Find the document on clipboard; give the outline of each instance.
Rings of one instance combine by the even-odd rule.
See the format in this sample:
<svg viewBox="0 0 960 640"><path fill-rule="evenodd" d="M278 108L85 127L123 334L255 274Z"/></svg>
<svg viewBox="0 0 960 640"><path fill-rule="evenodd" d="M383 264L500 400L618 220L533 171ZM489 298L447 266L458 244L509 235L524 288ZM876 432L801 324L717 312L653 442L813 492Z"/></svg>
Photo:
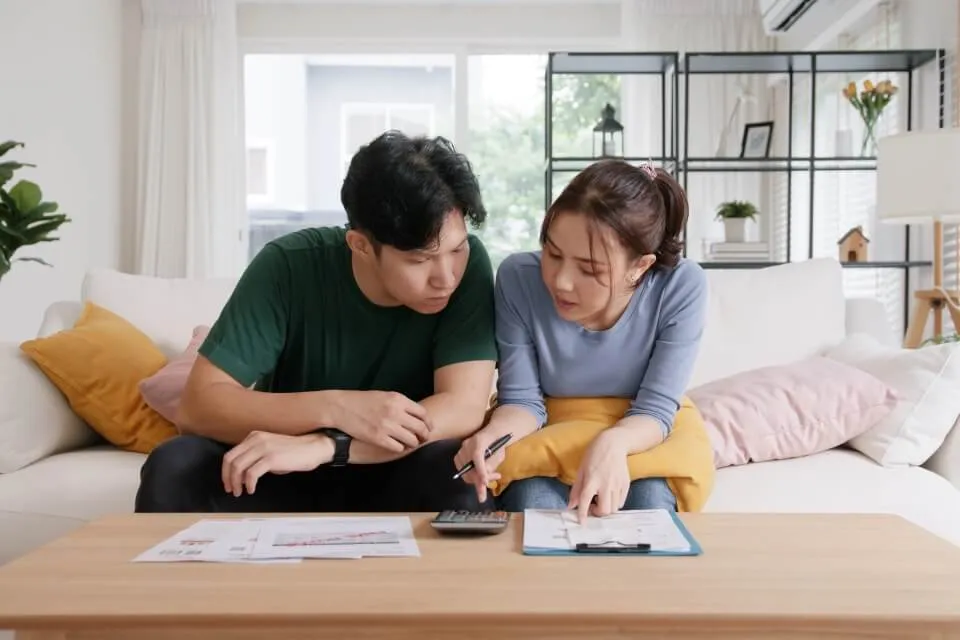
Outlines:
<svg viewBox="0 0 960 640"><path fill-rule="evenodd" d="M529 509L524 511L523 530L523 553L530 555L635 554L661 556L684 556L701 555L702 549L675 512L662 509L623 511L603 517L590 516L584 524L579 523L576 512L565 510L543 510Z"/></svg>

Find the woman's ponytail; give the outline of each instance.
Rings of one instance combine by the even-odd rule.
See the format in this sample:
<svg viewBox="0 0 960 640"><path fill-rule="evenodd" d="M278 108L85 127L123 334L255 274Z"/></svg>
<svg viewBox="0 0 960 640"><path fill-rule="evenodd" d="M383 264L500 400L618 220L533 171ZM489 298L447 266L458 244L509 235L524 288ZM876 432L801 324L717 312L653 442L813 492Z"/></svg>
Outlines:
<svg viewBox="0 0 960 640"><path fill-rule="evenodd" d="M683 254L684 245L682 239L682 234L688 218L688 202L683 188L672 175L662 169L658 169L652 182L660 194L664 205L665 225L663 238L655 252L658 263L668 267L673 267L678 263Z"/></svg>

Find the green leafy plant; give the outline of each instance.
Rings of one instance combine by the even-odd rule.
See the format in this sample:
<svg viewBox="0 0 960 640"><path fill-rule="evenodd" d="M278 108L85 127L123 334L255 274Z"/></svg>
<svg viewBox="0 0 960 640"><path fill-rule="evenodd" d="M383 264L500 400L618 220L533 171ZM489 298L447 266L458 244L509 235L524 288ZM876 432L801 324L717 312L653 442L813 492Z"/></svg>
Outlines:
<svg viewBox="0 0 960 640"><path fill-rule="evenodd" d="M751 203L746 201L730 201L722 203L718 208L717 211L716 219L720 220L729 219L749 219L754 220L759 213L757 207Z"/></svg>
<svg viewBox="0 0 960 640"><path fill-rule="evenodd" d="M960 342L960 334L955 333L950 335L938 335L930 338L921 343L921 346L934 345L949 343Z"/></svg>
<svg viewBox="0 0 960 640"><path fill-rule="evenodd" d="M12 181L17 170L35 165L12 160L0 161L0 279L9 272L14 262L34 262L50 266L46 261L38 257L14 257L15 253L24 246L60 240L50 235L62 225L70 221L67 215L57 212L59 207L58 203L44 201L40 187L32 181L21 179L8 189L6 185ZM22 142L8 141L0 144L0 158L16 148L25 146Z"/></svg>

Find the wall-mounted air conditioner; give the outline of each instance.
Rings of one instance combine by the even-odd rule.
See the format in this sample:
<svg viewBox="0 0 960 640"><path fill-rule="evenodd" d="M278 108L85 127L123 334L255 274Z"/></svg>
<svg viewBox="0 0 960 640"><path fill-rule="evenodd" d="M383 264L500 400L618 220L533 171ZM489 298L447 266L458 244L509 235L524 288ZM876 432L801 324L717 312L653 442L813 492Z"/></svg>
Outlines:
<svg viewBox="0 0 960 640"><path fill-rule="evenodd" d="M795 26L818 0L758 0L764 28L767 33L773 35L785 33Z"/></svg>

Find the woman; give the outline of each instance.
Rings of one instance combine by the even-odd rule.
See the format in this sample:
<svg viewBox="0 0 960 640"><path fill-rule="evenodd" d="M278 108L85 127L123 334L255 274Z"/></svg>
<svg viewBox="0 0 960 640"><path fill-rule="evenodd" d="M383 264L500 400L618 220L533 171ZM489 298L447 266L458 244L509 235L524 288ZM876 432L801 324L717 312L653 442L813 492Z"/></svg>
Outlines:
<svg viewBox="0 0 960 640"><path fill-rule="evenodd" d="M672 176L649 165L638 168L618 160L604 160L591 165L573 179L547 212L540 232L541 251L516 254L506 259L498 270L496 288L497 337L500 351L497 404L486 426L464 442L455 460L458 467L472 459L477 467L463 478L476 486L480 500L485 500L488 486L502 478L497 468L517 450L519 443L553 422L551 404L566 398L613 398L616 415L584 447L574 481L568 485L554 474L515 478L497 498L503 510L578 508L581 515L605 515L621 509L677 508L676 496L663 476L632 479L627 457L656 448L670 435L697 354L703 328L707 296L705 275L698 263L682 258L681 234L688 214L685 192ZM484 450L504 434L512 434L508 446L484 461ZM696 440L700 459L712 455L705 437ZM562 421L576 419L566 407Z"/></svg>

